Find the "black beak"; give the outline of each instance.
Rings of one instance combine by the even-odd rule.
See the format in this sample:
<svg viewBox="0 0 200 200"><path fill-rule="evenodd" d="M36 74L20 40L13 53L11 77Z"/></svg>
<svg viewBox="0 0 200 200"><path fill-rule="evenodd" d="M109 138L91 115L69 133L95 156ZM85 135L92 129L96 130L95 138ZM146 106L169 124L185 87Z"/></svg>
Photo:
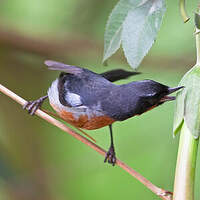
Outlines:
<svg viewBox="0 0 200 200"><path fill-rule="evenodd" d="M169 88L168 90L168 94L170 94L174 92L179 90L180 89L184 88L184 86L179 86L181 87Z"/></svg>

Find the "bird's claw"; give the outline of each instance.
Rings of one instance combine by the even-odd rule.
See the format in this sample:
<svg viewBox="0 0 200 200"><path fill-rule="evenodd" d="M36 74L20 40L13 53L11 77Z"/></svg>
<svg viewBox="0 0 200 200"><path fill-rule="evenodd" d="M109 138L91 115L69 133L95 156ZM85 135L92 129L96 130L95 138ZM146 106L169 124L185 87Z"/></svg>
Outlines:
<svg viewBox="0 0 200 200"><path fill-rule="evenodd" d="M28 101L23 107L23 109L27 109L29 114L32 115L34 115L38 108L39 109L40 108L43 102L47 97L48 96L43 96L45 97L42 97L36 100L32 101Z"/></svg>
<svg viewBox="0 0 200 200"><path fill-rule="evenodd" d="M29 114L32 115L34 115L37 109L39 109L41 105L41 102L37 100L33 101L28 101L23 107L23 109L27 109Z"/></svg>
<svg viewBox="0 0 200 200"><path fill-rule="evenodd" d="M117 159L116 159L114 147L112 146L111 146L106 154L104 162L107 162L108 160L108 163L113 165L114 166L116 162Z"/></svg>

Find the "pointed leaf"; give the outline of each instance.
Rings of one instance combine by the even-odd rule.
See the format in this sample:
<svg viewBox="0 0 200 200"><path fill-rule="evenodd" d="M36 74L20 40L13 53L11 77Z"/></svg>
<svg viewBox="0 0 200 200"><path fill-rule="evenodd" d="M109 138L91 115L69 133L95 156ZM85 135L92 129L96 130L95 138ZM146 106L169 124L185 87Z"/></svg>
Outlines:
<svg viewBox="0 0 200 200"><path fill-rule="evenodd" d="M185 88L181 90L176 93L176 103L175 108L174 119L173 130L174 136L178 134L179 133L183 123L184 119L184 113L185 101L186 93L186 89L187 88ZM180 80L179 86L184 86L186 87L188 78L187 74L189 73L189 72L185 74L181 81Z"/></svg>
<svg viewBox="0 0 200 200"><path fill-rule="evenodd" d="M163 16L165 12L165 5L164 0L148 0L138 6L137 8L129 10L128 14L123 24L122 35L122 46L129 64L134 68L137 68L140 63L151 47L156 37L162 21Z"/></svg>
<svg viewBox="0 0 200 200"><path fill-rule="evenodd" d="M198 138L200 134L200 66L195 66L184 76L180 83L180 84L185 86L185 89L178 93L177 100L177 104L175 113L174 124L174 134L176 134L179 130L179 128L183 120L186 124L192 134L195 138Z"/></svg>
<svg viewBox="0 0 200 200"><path fill-rule="evenodd" d="M104 51L103 62L105 61L113 54L119 49L121 43L121 39L122 25L130 9L134 9L142 0L120 0L115 7L111 13L107 22L104 38Z"/></svg>

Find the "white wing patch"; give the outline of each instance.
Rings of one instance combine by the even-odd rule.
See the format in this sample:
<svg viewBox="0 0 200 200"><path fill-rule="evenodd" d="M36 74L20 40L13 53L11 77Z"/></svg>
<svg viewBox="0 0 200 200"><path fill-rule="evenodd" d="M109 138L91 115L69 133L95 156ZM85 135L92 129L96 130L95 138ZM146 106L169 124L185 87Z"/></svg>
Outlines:
<svg viewBox="0 0 200 200"><path fill-rule="evenodd" d="M73 106L71 107L65 106L61 104L59 100L58 87L58 79L56 79L52 84L49 89L48 92L49 101L51 105L55 110L56 112L60 113L61 111L65 111L73 113L74 117L78 120L80 116L83 115L87 114L89 118L95 116L100 116L104 115L101 111L101 107L100 103L99 103L91 109L86 107L82 105L81 98L80 96L74 93L69 93L66 95L67 101Z"/></svg>
<svg viewBox="0 0 200 200"><path fill-rule="evenodd" d="M82 105L81 98L78 94L67 92L66 96L65 97L67 101L72 107L81 106Z"/></svg>

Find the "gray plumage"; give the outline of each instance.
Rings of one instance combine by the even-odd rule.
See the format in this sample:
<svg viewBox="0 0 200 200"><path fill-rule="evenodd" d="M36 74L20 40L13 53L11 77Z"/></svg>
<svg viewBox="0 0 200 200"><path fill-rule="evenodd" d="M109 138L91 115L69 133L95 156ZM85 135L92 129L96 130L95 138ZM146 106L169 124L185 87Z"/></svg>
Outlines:
<svg viewBox="0 0 200 200"><path fill-rule="evenodd" d="M63 65L63 63L61 67L57 61L55 66L52 62L49 69L60 70L64 67L64 72L61 73L58 82L59 99L62 105L69 107L75 107L84 106L90 108L96 108L100 112L105 115L110 117L117 121L124 120L131 117L135 115L139 115L145 112L154 106L157 106L165 102L164 98L169 94L181 88L181 87L171 89L167 86L151 80L135 81L127 84L119 85L115 85L99 74L97 74L86 69L80 68L75 66ZM166 98L166 100L170 100L170 98ZM72 68L76 68L73 70Z"/></svg>

